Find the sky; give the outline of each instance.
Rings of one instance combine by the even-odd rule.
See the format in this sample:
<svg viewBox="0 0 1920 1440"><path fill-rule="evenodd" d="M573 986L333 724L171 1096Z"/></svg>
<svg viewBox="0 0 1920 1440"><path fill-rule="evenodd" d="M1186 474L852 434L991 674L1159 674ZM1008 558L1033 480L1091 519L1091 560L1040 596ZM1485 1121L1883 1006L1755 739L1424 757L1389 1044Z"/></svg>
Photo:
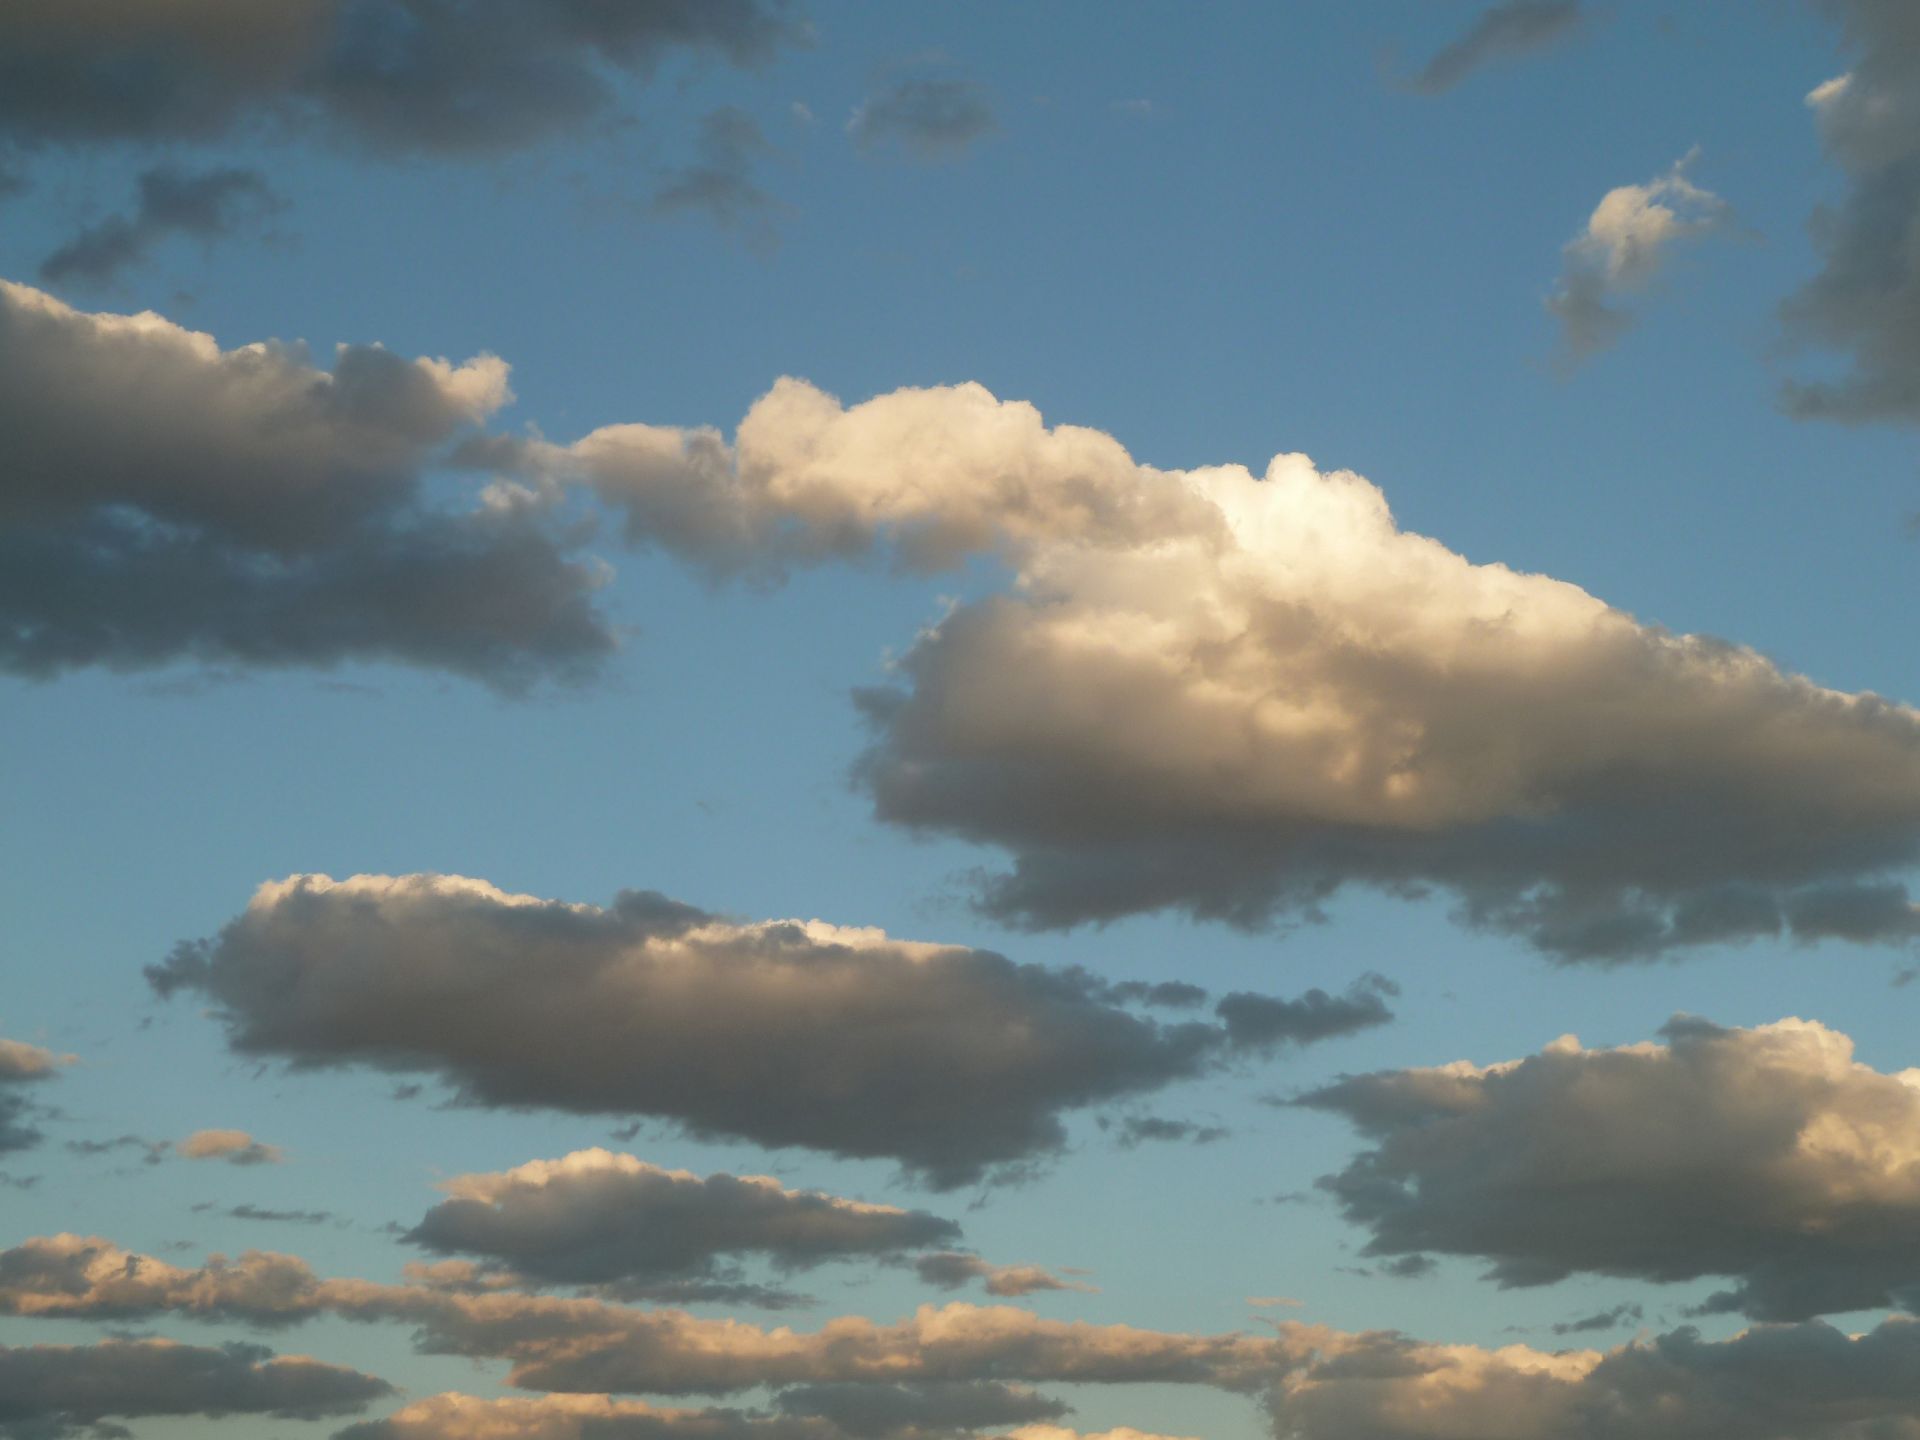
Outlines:
<svg viewBox="0 0 1920 1440"><path fill-rule="evenodd" d="M1371 4L892 5L766 0L12 0L0 23L0 1438L99 1440L1920 1440L1919 659L1906 637L1920 531L1920 11L1898 0L1378 0Z"/></svg>

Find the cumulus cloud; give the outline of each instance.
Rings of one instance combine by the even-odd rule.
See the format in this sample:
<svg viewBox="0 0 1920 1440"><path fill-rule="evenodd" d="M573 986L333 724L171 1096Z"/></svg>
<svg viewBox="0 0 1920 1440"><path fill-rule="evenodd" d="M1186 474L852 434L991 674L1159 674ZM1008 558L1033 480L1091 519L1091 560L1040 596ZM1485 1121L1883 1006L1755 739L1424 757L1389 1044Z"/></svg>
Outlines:
<svg viewBox="0 0 1920 1440"><path fill-rule="evenodd" d="M1427 94L1439 94L1452 89L1474 72L1491 63L1518 58L1544 49L1568 37L1583 20L1578 0L1506 0L1483 11L1469 31L1437 52L1424 67L1406 82L1410 89Z"/></svg>
<svg viewBox="0 0 1920 1440"><path fill-rule="evenodd" d="M124 1435L129 1432L103 1421L144 1417L259 1415L310 1420L354 1412L393 1392L388 1383L366 1374L300 1357L276 1357L259 1346L236 1344L209 1349L159 1340L109 1341L87 1346L0 1347L0 1436L29 1440L53 1440L72 1435Z"/></svg>
<svg viewBox="0 0 1920 1440"><path fill-rule="evenodd" d="M145 0L11 0L0 12L0 139L21 146L216 139L248 128L315 133L375 152L471 155L509 151L585 125L609 114L617 80L650 74L675 51L752 66L805 37L805 28L767 0L667 0L610 5L588 0L278 0L182 0L158 7Z"/></svg>
<svg viewBox="0 0 1920 1440"><path fill-rule="evenodd" d="M867 97L854 111L846 131L863 150L892 148L918 161L935 162L958 157L975 143L996 133L999 128L989 94L975 81L952 75L921 75L902 78Z"/></svg>
<svg viewBox="0 0 1920 1440"><path fill-rule="evenodd" d="M714 430L615 425L566 446L534 441L495 447L488 460L525 479L588 486L624 516L630 541L663 547L714 574L771 579L796 566L883 557L908 570L935 571L990 553L1014 571L1010 589L960 606L923 632L895 667L895 683L858 696L874 737L856 772L882 820L1004 848L1013 868L983 880L978 903L999 921L1047 929L1169 908L1254 929L1307 916L1346 885L1449 894L1466 922L1516 934L1557 958L1615 960L1756 937L1904 941L1920 928L1901 876L1920 854L1920 713L1877 696L1829 691L1735 644L1646 625L1568 583L1467 559L1398 526L1381 491L1361 477L1282 454L1260 476L1236 465L1173 472L1140 464L1103 432L1044 424L1037 410L973 386L897 391L850 407L802 381L784 380L752 407L730 443Z"/></svg>
<svg viewBox="0 0 1920 1440"><path fill-rule="evenodd" d="M184 1158L191 1160L220 1160L233 1165L247 1166L280 1162L285 1157L279 1148L259 1142L245 1131L226 1129L208 1129L194 1132L177 1144L176 1150Z"/></svg>
<svg viewBox="0 0 1920 1440"><path fill-rule="evenodd" d="M301 1067L360 1064L443 1076L467 1103L656 1116L696 1132L896 1161L940 1188L972 1182L992 1165L1048 1153L1064 1142L1061 1112L1163 1087L1290 1039L1303 1044L1389 1019L1370 984L1344 1003L1305 997L1299 1025L1236 1033L1231 1023L1162 1023L1110 1002L1092 974L1017 964L990 952L890 938L883 932L794 919L737 924L651 892L625 892L608 908L535 899L457 876L296 877L262 886L245 912L212 940L184 944L147 974L162 996L188 990L210 999L236 1053L282 1057ZM1346 1024L1328 1025L1329 1004Z"/></svg>
<svg viewBox="0 0 1920 1440"><path fill-rule="evenodd" d="M816 1330L766 1329L736 1320L705 1320L677 1310L623 1306L605 1300L318 1277L296 1257L254 1251L187 1270L88 1236L39 1236L0 1254L0 1313L42 1320L131 1320L166 1315L211 1322L236 1321L262 1327L291 1325L319 1315L411 1325L423 1352L511 1361L511 1383L524 1389L590 1393L727 1394L763 1386L977 1382L1204 1385L1250 1394L1306 1353L1298 1337L1179 1333L1044 1319L1022 1307L961 1305L923 1306L908 1318L883 1325L857 1315L833 1318Z"/></svg>
<svg viewBox="0 0 1920 1440"><path fill-rule="evenodd" d="M72 1063L76 1056L56 1054L46 1048L0 1036L0 1154L31 1148L45 1138L34 1122L44 1111L26 1092L29 1087L56 1077L61 1065Z"/></svg>
<svg viewBox="0 0 1920 1440"><path fill-rule="evenodd" d="M631 1156L594 1148L500 1172L459 1176L443 1185L449 1198L434 1207L404 1238L432 1252L480 1257L485 1264L532 1282L579 1285L646 1284L715 1278L721 1260L756 1255L787 1271L856 1256L884 1256L954 1240L960 1233L958 1224L923 1211L859 1202L819 1192L788 1189L769 1176L699 1175L650 1165Z"/></svg>
<svg viewBox="0 0 1920 1440"><path fill-rule="evenodd" d="M39 269L41 278L51 284L70 279L99 285L145 257L155 245L176 234L209 243L274 210L279 203L263 175L255 170L227 167L192 173L169 165L143 171L138 181L138 206L132 215L116 215L86 227L48 256Z"/></svg>
<svg viewBox="0 0 1920 1440"><path fill-rule="evenodd" d="M1607 192L1581 232L1565 246L1562 276L1543 303L1560 324L1564 357L1573 364L1614 343L1632 323L1632 313L1620 302L1651 285L1673 247L1725 226L1733 213L1721 198L1691 182L1684 173L1696 154L1691 151L1666 173L1645 184L1620 186Z"/></svg>
<svg viewBox="0 0 1920 1440"><path fill-rule="evenodd" d="M316 367L301 347L266 343L227 350L152 313L130 316L79 312L41 292L0 280L0 670L41 678L80 666L145 667L181 660L276 665L383 659L461 673L510 690L547 675L580 675L612 648L612 636L590 606L597 573L569 557L537 506L500 486L472 510L441 509L422 498L422 474L446 445L509 400L506 365L486 354L456 366L439 359L407 360L376 346L342 346L330 371Z"/></svg>
<svg viewBox="0 0 1920 1440"><path fill-rule="evenodd" d="M1096 1287L1068 1280L1038 1265L996 1265L977 1255L963 1252L943 1251L917 1256L913 1262L915 1271L923 1282L945 1289L957 1289L977 1279L982 1281L986 1292L997 1297L1019 1297L1046 1291L1094 1291Z"/></svg>
<svg viewBox="0 0 1920 1440"><path fill-rule="evenodd" d="M1811 231L1822 260L1822 271L1786 303L1784 314L1790 335L1807 344L1837 350L1851 362L1848 372L1836 380L1790 382L1782 394L1786 410L1795 416L1843 421L1920 421L1920 259L1911 240L1920 220L1920 15L1899 0L1821 0L1820 8L1841 22L1845 41L1858 55L1853 69L1815 88L1807 98L1827 154L1846 175L1847 190L1838 208L1816 211Z"/></svg>
<svg viewBox="0 0 1920 1440"><path fill-rule="evenodd" d="M1371 1231L1366 1253L1385 1257L1437 1252L1483 1257L1502 1286L1546 1284L1578 1271L1668 1283L1720 1275L1736 1281L1709 1304L1774 1321L1920 1302L1920 1069L1885 1074L1854 1060L1849 1037L1810 1021L1786 1020L1752 1029L1726 1029L1683 1017L1666 1026L1663 1042L1587 1050L1569 1036L1524 1059L1483 1066L1464 1063L1353 1076L1304 1096L1299 1103L1343 1114L1372 1142L1345 1170L1323 1181L1349 1219Z"/></svg>

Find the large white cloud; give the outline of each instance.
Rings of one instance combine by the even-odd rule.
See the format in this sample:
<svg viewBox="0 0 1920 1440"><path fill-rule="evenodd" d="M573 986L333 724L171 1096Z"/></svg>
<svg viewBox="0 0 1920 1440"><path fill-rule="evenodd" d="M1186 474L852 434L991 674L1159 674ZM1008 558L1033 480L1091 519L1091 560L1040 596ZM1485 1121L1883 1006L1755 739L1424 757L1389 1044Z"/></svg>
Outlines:
<svg viewBox="0 0 1920 1440"><path fill-rule="evenodd" d="M700 1132L897 1161L942 1188L972 1181L993 1165L1048 1153L1064 1142L1061 1112L1156 1089L1230 1061L1386 1023L1389 985L1373 976L1340 997L1317 990L1291 1001L1236 993L1217 1002L1218 1021L1162 1022L1142 1016L1090 972L1017 965L991 952L891 938L879 930L808 921L732 922L653 893L625 892L609 908L534 899L459 876L295 877L261 887L244 913L211 941L183 944L148 976L163 995L186 989L212 1000L236 1051L312 1066L359 1064L442 1075L471 1103L662 1116Z"/></svg>
<svg viewBox="0 0 1920 1440"><path fill-rule="evenodd" d="M1491 1065L1456 1064L1355 1076L1308 1095L1300 1102L1344 1114L1373 1145L1326 1182L1347 1216L1371 1229L1370 1254L1405 1255L1433 1251L1485 1257L1505 1286L1550 1283L1578 1270L1666 1282L1724 1275L1737 1283L1712 1303L1773 1320L1920 1303L1920 1069L1885 1074L1854 1060L1849 1037L1814 1022L1787 1020L1753 1029L1725 1029L1682 1018L1665 1028L1665 1042L1590 1050L1566 1036L1535 1056Z"/></svg>
<svg viewBox="0 0 1920 1440"><path fill-rule="evenodd" d="M589 603L599 572L569 556L537 505L500 487L466 510L428 504L422 475L456 436L484 420L510 398L505 364L485 354L458 365L435 359L406 360L377 346L342 346L330 370L315 367L302 347L261 343L228 350L151 312L131 316L80 312L35 289L0 281L0 670L41 677L86 664L130 668L187 659L236 664L329 664L349 659L393 660L463 673L512 689L542 675L582 673L612 648L612 636Z"/></svg>
<svg viewBox="0 0 1920 1440"><path fill-rule="evenodd" d="M1059 926L1167 907L1253 926L1308 908L1348 883L1451 892L1470 920L1515 931L1561 957L1624 958L1694 943L1781 933L1885 940L1915 933L1915 911L1895 885L1920 848L1920 715L1900 704L1823 688L1735 645L1644 624L1569 583L1467 559L1397 525L1381 491L1360 477L1282 454L1259 475L1235 465L1173 472L1139 464L1105 433L1044 423L1036 410L972 386L894 392L848 408L810 385L786 379L753 406L730 444L718 432L631 425L599 430L570 445L493 441L482 458L526 476L588 485L626 515L629 535L721 573L774 574L795 565L879 555L928 570L991 552L1015 572L1008 592L962 606L923 633L899 664L900 684L862 697L876 736L859 772L884 820L1003 846L1015 860L982 894L988 911L1018 925Z"/></svg>

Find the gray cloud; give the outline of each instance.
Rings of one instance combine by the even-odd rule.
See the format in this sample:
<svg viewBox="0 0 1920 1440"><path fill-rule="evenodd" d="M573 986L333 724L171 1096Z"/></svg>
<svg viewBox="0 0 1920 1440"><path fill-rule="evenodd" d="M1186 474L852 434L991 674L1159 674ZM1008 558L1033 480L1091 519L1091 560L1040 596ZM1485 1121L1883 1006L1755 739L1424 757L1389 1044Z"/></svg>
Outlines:
<svg viewBox="0 0 1920 1440"><path fill-rule="evenodd" d="M212 940L185 944L147 974L161 995L190 990L212 1001L236 1053L281 1057L303 1067L355 1064L442 1075L467 1103L658 1116L701 1134L738 1136L771 1146L802 1145L847 1156L890 1157L940 1188L976 1181L989 1166L1054 1151L1064 1140L1060 1112L1156 1089L1291 1038L1305 1044L1326 1034L1318 1002L1302 1001L1312 1018L1296 1036L1262 1028L1251 1040L1207 1022L1161 1024L1107 1002L1095 976L1014 963L988 952L902 940L816 921L730 922L653 893L625 892L607 909L509 895L479 880L428 876L298 877L262 887L247 910ZM1346 1029L1387 1019L1368 991Z"/></svg>
<svg viewBox="0 0 1920 1440"><path fill-rule="evenodd" d="M1208 1144L1227 1137L1231 1132L1224 1127L1199 1125L1195 1123L1156 1116L1128 1115L1109 1122L1103 1117L1102 1128L1111 1128L1116 1134L1117 1142L1122 1149L1133 1149L1145 1143L1162 1142L1190 1142L1194 1144Z"/></svg>
<svg viewBox="0 0 1920 1440"><path fill-rule="evenodd" d="M881 1383L860 1385L836 1384L801 1386L781 1392L776 1401L783 1414L825 1420L850 1440L877 1440L896 1435L929 1435L957 1431L965 1432L1058 1419L1070 1410L1065 1404L1024 1387L976 1381L892 1385Z"/></svg>
<svg viewBox="0 0 1920 1440"><path fill-rule="evenodd" d="M948 1251L920 1255L913 1260L913 1266L922 1282L944 1289L957 1289L977 1279L983 1282L986 1292L997 1297L1009 1298L1050 1291L1092 1291L1095 1287L1070 1281L1038 1265L996 1265L974 1254Z"/></svg>
<svg viewBox="0 0 1920 1440"><path fill-rule="evenodd" d="M26 1089L56 1077L61 1065L71 1062L75 1057L58 1055L43 1047L0 1037L0 1154L29 1149L39 1144L45 1136L34 1121L46 1114L45 1108L34 1101Z"/></svg>
<svg viewBox="0 0 1920 1440"><path fill-rule="evenodd" d="M394 153L484 154L514 149L593 122L609 113L616 78L649 75L672 52L715 57L736 65L757 65L806 34L778 5L755 0L652 0L610 5L595 0L283 0L263 7L248 0L189 0L156 8L144 0L102 0L79 8L64 0L13 0L0 11L0 138L22 146L214 139L246 129L312 131L372 151Z"/></svg>
<svg viewBox="0 0 1920 1440"><path fill-rule="evenodd" d="M0 669L38 678L86 664L128 669L180 661L277 665L384 659L464 674L510 690L546 676L580 676L612 648L612 637L589 604L597 574L571 558L533 498L497 486L471 511L426 505L420 479L445 444L508 400L505 365L486 355L457 366L434 360L407 361L376 346L341 347L330 371L314 367L301 347L259 344L230 351L158 317L83 314L31 288L0 282Z"/></svg>
<svg viewBox="0 0 1920 1440"><path fill-rule="evenodd" d="M1435 1252L1482 1257L1502 1286L1545 1285L1580 1271L1667 1283L1721 1275L1737 1282L1709 1305L1777 1321L1920 1302L1920 1074L1883 1074L1855 1061L1846 1035L1797 1019L1743 1031L1681 1018L1665 1028L1665 1042L1587 1051L1569 1036L1522 1060L1482 1067L1461 1063L1349 1077L1298 1102L1345 1115L1373 1145L1324 1182L1349 1219L1371 1231L1366 1254L1388 1256Z"/></svg>
<svg viewBox="0 0 1920 1440"><path fill-rule="evenodd" d="M1690 152L1664 174L1644 184L1615 187L1604 196L1579 234L1563 248L1563 273L1544 305L1560 323L1563 361L1573 365L1615 342L1630 326L1635 318L1624 302L1648 287L1658 275L1675 246L1724 228L1732 218L1731 208L1718 196L1692 183L1684 173L1698 152Z"/></svg>
<svg viewBox="0 0 1920 1440"><path fill-rule="evenodd" d="M582 1285L712 1278L721 1258L759 1256L788 1271L839 1259L888 1255L957 1239L959 1225L926 1212L857 1202L815 1191L790 1190L767 1176L699 1175L668 1170L603 1150L585 1150L554 1161L536 1161L502 1173L460 1176L442 1186L450 1194L403 1238L436 1253L469 1255L534 1283Z"/></svg>
<svg viewBox="0 0 1920 1440"><path fill-rule="evenodd" d="M1642 1306L1631 1303L1623 1303L1603 1311L1580 1317L1568 1322L1556 1323L1551 1326L1552 1333L1558 1336L1596 1332L1615 1329L1629 1322L1637 1323L1644 1317Z"/></svg>
<svg viewBox="0 0 1920 1440"><path fill-rule="evenodd" d="M230 235L238 226L272 211L279 203L261 172L229 167L194 173L163 165L146 171L138 178L139 202L133 215L115 215L80 231L43 261L39 275L50 284L70 279L95 284L107 281L124 268L144 258L154 246L170 236L182 235L208 242Z"/></svg>
<svg viewBox="0 0 1920 1440"><path fill-rule="evenodd" d="M1579 0L1506 0L1485 10L1466 34L1442 48L1407 83L1409 88L1428 95L1449 91L1478 69L1495 62L1517 58L1542 50L1566 38L1582 22Z"/></svg>
<svg viewBox="0 0 1920 1440"><path fill-rule="evenodd" d="M1920 420L1920 263L1910 239L1920 219L1920 14L1897 0L1821 0L1820 8L1841 22L1846 42L1858 55L1852 70L1820 86L1809 97L1826 151L1847 177L1848 191L1837 210L1822 209L1813 216L1812 235L1823 261L1821 272L1785 304L1783 315L1790 335L1802 343L1839 351L1851 361L1849 372L1835 381L1790 381L1782 391L1785 409L1794 416L1851 422Z"/></svg>
<svg viewBox="0 0 1920 1440"><path fill-rule="evenodd" d="M299 1357L276 1358L259 1346L234 1344L208 1349L158 1340L108 1341L89 1346L0 1347L0 1435L25 1440L52 1440L77 1434L126 1435L125 1429L102 1423L112 1419L175 1416L269 1415L285 1419L317 1419L356 1411L393 1392L386 1382L358 1372Z"/></svg>
<svg viewBox="0 0 1920 1440"><path fill-rule="evenodd" d="M724 228L742 231L749 243L764 248L776 240L771 219L779 205L754 181L753 164L771 150L756 120L736 107L725 107L703 117L694 162L666 174L652 197L650 209L657 216L700 213Z"/></svg>
<svg viewBox="0 0 1920 1440"><path fill-rule="evenodd" d="M977 142L997 132L998 124L989 95L978 83L956 76L912 76L898 80L864 100L848 122L847 132L863 149L894 147L916 160L932 162L955 158Z"/></svg>

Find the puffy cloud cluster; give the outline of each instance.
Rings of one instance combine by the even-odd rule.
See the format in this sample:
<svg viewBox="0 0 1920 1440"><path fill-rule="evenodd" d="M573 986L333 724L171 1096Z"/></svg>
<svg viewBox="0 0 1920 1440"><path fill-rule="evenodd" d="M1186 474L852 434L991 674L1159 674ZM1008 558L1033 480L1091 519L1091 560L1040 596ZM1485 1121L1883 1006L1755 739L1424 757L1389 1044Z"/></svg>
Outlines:
<svg viewBox="0 0 1920 1440"><path fill-rule="evenodd" d="M1647 287L1662 269L1668 252L1677 244L1720 229L1732 216L1724 200L1690 181L1684 172L1695 156L1692 151L1665 174L1645 184L1620 186L1607 192L1580 233L1565 246L1563 273L1544 304L1560 324L1565 356L1574 363L1613 343L1632 322L1632 315L1617 302Z"/></svg>
<svg viewBox="0 0 1920 1440"><path fill-rule="evenodd" d="M737 924L653 893L625 892L608 908L541 900L457 876L296 877L262 886L245 912L212 940L185 944L147 974L162 995L189 989L213 1002L235 1051L311 1066L357 1064L442 1075L469 1103L657 1116L699 1132L899 1161L938 1187L969 1183L993 1165L1055 1150L1064 1140L1061 1112L1155 1089L1290 1040L1307 1043L1390 1019L1373 981L1342 998L1269 1001L1249 1029L1239 995L1220 1002L1223 1022L1158 1023L1110 1001L1103 983L1084 971L1018 965L993 953L890 938L881 931L794 920Z"/></svg>
<svg viewBox="0 0 1920 1440"><path fill-rule="evenodd" d="M444 1184L449 1198L432 1208L405 1239L434 1252L478 1256L486 1266L533 1283L619 1286L627 1294L666 1282L709 1281L723 1276L718 1261L747 1256L765 1257L778 1269L791 1270L856 1256L888 1256L958 1239L958 1224L923 1211L864 1203L819 1192L788 1189L770 1177L720 1174L702 1177L645 1163L632 1156L593 1148L499 1173L462 1175Z"/></svg>
<svg viewBox="0 0 1920 1440"><path fill-rule="evenodd" d="M1845 421L1920 420L1920 253L1913 240L1920 223L1920 14L1902 0L1819 0L1820 8L1841 22L1846 42L1858 53L1853 69L1818 86L1808 97L1826 151L1847 176L1848 190L1838 209L1816 211L1811 230L1824 267L1784 308L1788 328L1800 340L1844 352L1851 360L1851 370L1838 380L1790 383L1783 394L1787 410L1797 416Z"/></svg>
<svg viewBox="0 0 1920 1440"><path fill-rule="evenodd" d="M1427 94L1439 94L1452 89L1478 70L1495 62L1523 57L1562 41L1580 25L1582 18L1579 0L1503 0L1482 12L1468 32L1443 47L1407 82L1410 89Z"/></svg>
<svg viewBox="0 0 1920 1440"><path fill-rule="evenodd" d="M1373 1145L1325 1182L1348 1218L1369 1228L1371 1255L1449 1253L1485 1257L1501 1285L1543 1285L1580 1271L1665 1282L1726 1275L1737 1283L1709 1304L1771 1320L1920 1303L1920 1069L1885 1074L1854 1060L1849 1038L1814 1022L1786 1020L1752 1029L1727 1029L1679 1018L1657 1042L1590 1051L1568 1036L1530 1057L1492 1065L1455 1064L1355 1076L1307 1095L1299 1102L1345 1115Z"/></svg>
<svg viewBox="0 0 1920 1440"><path fill-rule="evenodd" d="M1647 626L1568 583L1469 560L1397 526L1382 493L1362 478L1282 454L1260 476L1238 466L1170 472L1139 464L1105 433L1046 424L1031 405L999 401L979 385L897 391L851 407L789 379L753 406L730 444L718 432L632 425L600 429L571 445L495 444L494 464L589 486L626 516L628 534L720 573L775 574L789 566L884 553L906 568L936 569L991 552L1014 570L1011 590L959 607L920 636L898 665L899 684L861 697L875 738L858 771L884 820L1005 847L1014 867L986 882L980 903L1008 923L1051 928L1169 907L1250 927L1305 913L1347 884L1451 893L1468 921L1517 933L1558 957L1616 959L1751 937L1906 939L1920 924L1896 876L1920 855L1920 715L1902 704L1825 689L1733 644ZM1606 231L1623 274L1647 266L1644 205Z"/></svg>
<svg viewBox="0 0 1920 1440"><path fill-rule="evenodd" d="M29 287L0 282L0 670L45 677L78 666L142 667L184 659L240 664L329 664L348 659L392 660L467 674L510 689L546 674L580 674L612 648L612 638L589 604L597 573L568 557L535 505L498 486L474 509L450 510L424 501L421 476L447 443L508 401L507 366L484 354L462 364L402 358L374 345L341 347L330 371L316 367L300 347L264 343L231 350L155 315L85 314Z"/></svg>
<svg viewBox="0 0 1920 1440"><path fill-rule="evenodd" d="M301 1357L276 1357L259 1346L235 1344L209 1349L158 1340L131 1341L111 1340L88 1346L0 1347L0 1436L16 1440L56 1440L69 1435L128 1435L113 1420L145 1417L259 1415L308 1420L355 1412L392 1393L392 1387L375 1377Z"/></svg>
<svg viewBox="0 0 1920 1440"><path fill-rule="evenodd" d="M625 5L578 0L222 0L12 0L0 10L0 140L17 146L217 138L247 127L309 129L377 152L471 154L510 150L586 124L607 112L619 77L649 74L670 52L684 51L750 66L806 32L768 0L653 0Z"/></svg>
<svg viewBox="0 0 1920 1440"><path fill-rule="evenodd" d="M63 1063L69 1063L76 1057L57 1055L49 1049L0 1036L0 1154L30 1148L45 1138L34 1122L40 1108L25 1091L31 1086L54 1077Z"/></svg>

